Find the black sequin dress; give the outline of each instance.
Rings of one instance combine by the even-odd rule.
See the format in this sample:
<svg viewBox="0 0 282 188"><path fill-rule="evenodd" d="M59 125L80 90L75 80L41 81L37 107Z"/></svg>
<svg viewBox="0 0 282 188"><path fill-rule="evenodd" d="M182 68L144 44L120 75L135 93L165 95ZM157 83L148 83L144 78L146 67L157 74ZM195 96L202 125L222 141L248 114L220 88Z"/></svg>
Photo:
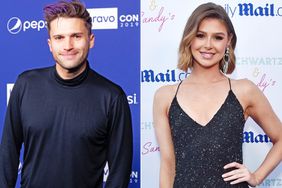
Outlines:
<svg viewBox="0 0 282 188"><path fill-rule="evenodd" d="M225 165L231 162L235 162L242 163L242 151L243 129L245 121L242 107L231 89L230 80L229 81L230 89L228 95L220 108L209 122L204 126L200 125L187 114L184 111L180 106L177 100L177 94L180 83L177 89L176 93L169 110L169 121L174 145L176 161L176 174L174 182L174 188L248 188L248 184L246 182L234 185L230 185L230 182L225 182L222 177L222 174L226 172L223 168Z"/></svg>

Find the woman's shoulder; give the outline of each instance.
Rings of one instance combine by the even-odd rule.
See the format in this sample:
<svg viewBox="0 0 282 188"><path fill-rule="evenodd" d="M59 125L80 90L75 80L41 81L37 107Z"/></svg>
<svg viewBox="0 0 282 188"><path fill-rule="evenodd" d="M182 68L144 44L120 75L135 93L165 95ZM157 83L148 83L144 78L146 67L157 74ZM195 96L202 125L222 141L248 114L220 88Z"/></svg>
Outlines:
<svg viewBox="0 0 282 188"><path fill-rule="evenodd" d="M260 100L263 95L260 89L258 88L256 84L251 81L247 79L240 79L236 80L232 80L231 83L232 90L235 94L244 108L244 109L246 108L251 104L252 104L257 101L255 100Z"/></svg>
<svg viewBox="0 0 282 188"><path fill-rule="evenodd" d="M177 88L179 84L179 83L171 85L166 85L162 86L156 90L154 98L155 102L160 103L161 103L167 106L168 104L169 106L172 101L176 93Z"/></svg>
<svg viewBox="0 0 282 188"><path fill-rule="evenodd" d="M254 92L258 90L258 88L252 81L247 79L248 78L243 78L245 79L232 79L231 81L232 89L234 89L245 93Z"/></svg>
<svg viewBox="0 0 282 188"><path fill-rule="evenodd" d="M259 92L256 85L251 81L245 78L246 79L231 79L231 88L236 97L239 101L244 111L249 107L253 100L252 97L254 96L256 92Z"/></svg>
<svg viewBox="0 0 282 188"><path fill-rule="evenodd" d="M175 95L177 88L179 84L179 83L171 85L166 85L162 86L156 90L155 95L155 96L162 97L170 97Z"/></svg>
<svg viewBox="0 0 282 188"><path fill-rule="evenodd" d="M157 89L155 93L154 99L154 103L153 105L155 110L159 112L163 112L163 114L167 114L170 106L175 96L177 88L179 84L178 82L178 84L168 85L163 86Z"/></svg>

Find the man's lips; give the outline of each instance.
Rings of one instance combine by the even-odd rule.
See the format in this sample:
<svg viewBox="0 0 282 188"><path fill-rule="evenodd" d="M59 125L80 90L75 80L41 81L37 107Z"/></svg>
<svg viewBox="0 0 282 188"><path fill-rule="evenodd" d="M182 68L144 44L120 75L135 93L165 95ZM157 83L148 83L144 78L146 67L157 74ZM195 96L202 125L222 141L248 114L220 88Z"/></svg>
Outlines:
<svg viewBox="0 0 282 188"><path fill-rule="evenodd" d="M70 52L72 53L68 52L70 53L60 53L61 56L65 58L72 58L76 56L77 54L77 52Z"/></svg>
<svg viewBox="0 0 282 188"><path fill-rule="evenodd" d="M77 52L70 52L68 53L60 53L60 55L65 56L72 56L77 54Z"/></svg>

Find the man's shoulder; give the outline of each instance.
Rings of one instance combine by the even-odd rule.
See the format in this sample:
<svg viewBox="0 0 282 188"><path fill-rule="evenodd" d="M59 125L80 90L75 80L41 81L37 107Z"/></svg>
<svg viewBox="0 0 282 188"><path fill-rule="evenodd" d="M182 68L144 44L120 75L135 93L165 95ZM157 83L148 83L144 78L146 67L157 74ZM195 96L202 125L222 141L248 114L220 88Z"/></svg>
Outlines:
<svg viewBox="0 0 282 188"><path fill-rule="evenodd" d="M124 93L123 89L116 83L115 83L109 79L95 71L91 69L91 73L90 73L92 81L95 85L99 87L100 90L107 92L111 94L118 95L120 95Z"/></svg>
<svg viewBox="0 0 282 188"><path fill-rule="evenodd" d="M23 72L20 74L19 74L18 78L24 80L28 80L34 78L41 78L45 76L46 75L48 75L52 68L53 67L46 67L42 68L38 68L27 70Z"/></svg>
<svg viewBox="0 0 282 188"><path fill-rule="evenodd" d="M50 72L52 69L52 67L45 67L43 68L38 68L27 70L19 74L17 78L16 83L18 85L41 84L43 80L45 80L50 76L48 76Z"/></svg>

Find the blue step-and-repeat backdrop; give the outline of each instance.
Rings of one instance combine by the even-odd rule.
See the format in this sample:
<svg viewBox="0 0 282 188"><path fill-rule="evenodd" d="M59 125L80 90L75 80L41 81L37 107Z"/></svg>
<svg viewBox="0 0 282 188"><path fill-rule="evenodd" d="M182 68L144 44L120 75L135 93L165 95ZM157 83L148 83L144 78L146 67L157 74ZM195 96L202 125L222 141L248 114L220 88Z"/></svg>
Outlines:
<svg viewBox="0 0 282 188"><path fill-rule="evenodd" d="M92 68L109 79L118 84L125 90L132 113L133 123L134 145L134 155L131 178L129 187L140 188L140 97L140 20L140 1L121 0L117 1L113 0L99 1L83 0L91 15L93 24L93 32L95 36L95 46L90 51L88 59ZM54 65L54 61L47 44L48 35L45 22L43 16L43 6L55 2L50 0L32 1L9 0L1 2L0 20L0 51L1 57L0 82L0 132L1 136L7 103L13 84L20 73L26 70ZM108 170L105 168L105 177L107 177ZM18 170L20 174L21 165ZM19 187L19 182L16 186Z"/></svg>

